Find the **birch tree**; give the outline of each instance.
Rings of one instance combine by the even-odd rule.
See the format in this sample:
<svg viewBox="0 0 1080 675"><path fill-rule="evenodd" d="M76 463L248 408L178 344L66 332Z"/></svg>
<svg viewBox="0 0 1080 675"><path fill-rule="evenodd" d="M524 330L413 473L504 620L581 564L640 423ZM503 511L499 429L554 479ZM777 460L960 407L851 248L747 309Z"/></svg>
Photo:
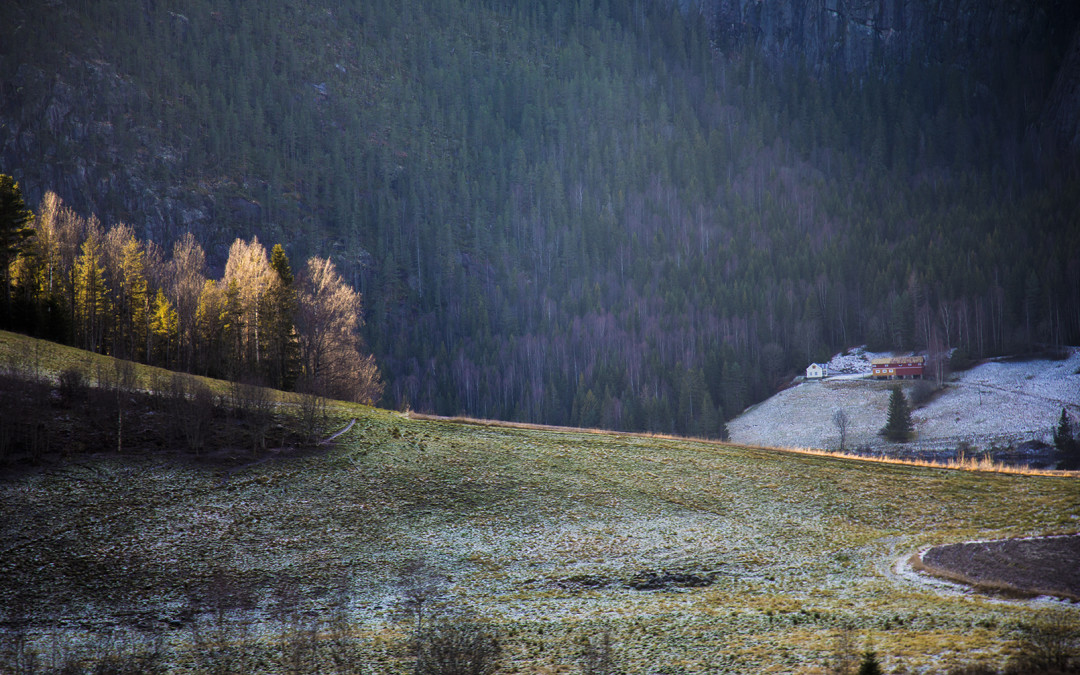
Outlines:
<svg viewBox="0 0 1080 675"><path fill-rule="evenodd" d="M299 285L297 323L303 376L315 393L358 401L371 404L381 396L382 385L372 356L361 356L359 330L362 324L360 294L346 284L329 258L312 257L308 261Z"/></svg>
<svg viewBox="0 0 1080 675"><path fill-rule="evenodd" d="M243 348L241 359L244 366L249 370L260 369L263 355L262 337L260 333L260 313L262 301L273 276L273 271L268 264L266 251L256 236L249 242L237 238L231 245L223 279L227 289L234 281L239 292L239 299L242 312L242 330L241 337Z"/></svg>
<svg viewBox="0 0 1080 675"><path fill-rule="evenodd" d="M144 352L145 338L148 322L149 299L145 271L145 250L142 244L135 236L133 229L124 223L111 228L105 237L102 249L102 257L106 280L110 293L110 302L113 312L113 322L111 340L112 354L121 358L136 359Z"/></svg>
<svg viewBox="0 0 1080 675"><path fill-rule="evenodd" d="M96 352L100 351L106 330L106 325L110 318L109 309L109 293L102 264L102 241L104 236L96 218L92 217L86 228L87 235L82 245L74 267L74 292L79 344L85 349Z"/></svg>
<svg viewBox="0 0 1080 675"><path fill-rule="evenodd" d="M196 329L196 317L200 295L206 278L205 272L206 262L205 252L192 234L188 231L181 239L174 243L172 257L169 266L169 287L171 298L175 306L178 322L178 349L181 367L189 370L193 368L197 334Z"/></svg>

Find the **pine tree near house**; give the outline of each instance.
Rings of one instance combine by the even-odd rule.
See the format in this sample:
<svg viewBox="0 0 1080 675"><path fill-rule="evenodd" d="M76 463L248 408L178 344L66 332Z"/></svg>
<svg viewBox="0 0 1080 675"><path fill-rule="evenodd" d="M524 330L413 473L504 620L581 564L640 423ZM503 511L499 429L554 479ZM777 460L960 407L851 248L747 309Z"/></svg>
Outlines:
<svg viewBox="0 0 1080 675"><path fill-rule="evenodd" d="M1070 418L1066 409L1062 408L1060 420L1053 434L1054 445L1063 456L1063 468L1069 470L1080 467L1080 441L1077 437Z"/></svg>
<svg viewBox="0 0 1080 675"><path fill-rule="evenodd" d="M887 422L880 433L890 441L899 442L910 440L914 430L910 409L907 400L899 386L892 388L889 405Z"/></svg>

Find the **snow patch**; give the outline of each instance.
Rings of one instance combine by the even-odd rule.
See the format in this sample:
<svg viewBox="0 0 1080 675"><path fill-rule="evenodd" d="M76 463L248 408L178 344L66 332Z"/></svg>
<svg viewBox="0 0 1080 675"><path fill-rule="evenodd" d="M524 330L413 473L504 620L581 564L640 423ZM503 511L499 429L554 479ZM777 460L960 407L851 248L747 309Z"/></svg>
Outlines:
<svg viewBox="0 0 1080 675"><path fill-rule="evenodd" d="M970 443L981 448L993 439L1048 441L1064 407L1080 416L1080 349L1072 349L1067 360L991 361L949 377L944 390L924 406L912 412L919 442ZM871 352L859 347L833 357L829 364L830 373L842 374L819 381L805 382L782 391L727 423L732 442L779 447L838 449L839 433L832 419L836 410L844 409L850 421L846 442L848 448L882 443L878 430L885 424L890 390L896 383L908 390L912 385L911 381L887 382L868 379L871 359L889 355Z"/></svg>

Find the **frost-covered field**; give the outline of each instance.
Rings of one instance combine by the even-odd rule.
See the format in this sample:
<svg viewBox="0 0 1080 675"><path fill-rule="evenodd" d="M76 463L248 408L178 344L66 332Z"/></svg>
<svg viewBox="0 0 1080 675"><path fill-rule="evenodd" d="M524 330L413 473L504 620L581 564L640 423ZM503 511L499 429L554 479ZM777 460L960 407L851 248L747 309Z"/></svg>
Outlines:
<svg viewBox="0 0 1080 675"><path fill-rule="evenodd" d="M964 441L980 447L1007 435L1022 440L1048 440L1059 419L1062 408L1067 406L1080 418L1080 350L1073 350L1069 359L1055 361L989 362L949 377L946 389L912 414L920 441ZM734 442L777 447L805 447L835 449L839 446L839 433L832 417L837 409L844 409L851 421L847 447L881 443L877 432L886 423L889 394L894 382L879 382L853 377L870 373L870 359L880 355L856 350L849 354L837 355L830 364L830 372L842 374L822 381L808 381L781 392L728 423L731 437ZM910 381L900 383L906 390L914 384Z"/></svg>
<svg viewBox="0 0 1080 675"><path fill-rule="evenodd" d="M1080 530L1080 492L1075 478L1018 476L896 466L664 439L486 427L407 419L395 414L358 408L338 410L341 421L360 420L324 455L218 472L160 459L112 458L6 479L0 485L0 603L36 635L60 632L76 641L115 630L163 630L180 663L190 644L186 607L224 584L237 599L235 616L256 623L252 635L271 642L279 632L271 617L276 589L293 584L312 612L326 608L339 585L349 589L351 623L376 672L409 672L399 584L403 562L421 557L434 572L446 602L495 622L504 637L504 672L578 672L583 638L610 628L620 662L627 672L820 672L841 627L854 626L860 647L870 643L891 670L901 662L912 672L930 672L956 660L999 657L1010 649L1011 627L1030 618L1040 604L1001 601L961 592L895 572L896 564L927 545ZM631 581L653 573L710 580L712 585L669 584L657 590L635 590Z"/></svg>

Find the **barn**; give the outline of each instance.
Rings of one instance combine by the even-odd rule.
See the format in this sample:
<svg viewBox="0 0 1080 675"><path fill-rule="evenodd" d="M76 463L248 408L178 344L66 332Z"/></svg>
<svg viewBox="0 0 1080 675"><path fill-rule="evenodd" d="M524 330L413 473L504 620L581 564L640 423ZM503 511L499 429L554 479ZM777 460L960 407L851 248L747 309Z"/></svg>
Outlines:
<svg viewBox="0 0 1080 675"><path fill-rule="evenodd" d="M925 357L920 355L898 356L872 359L871 363L872 369L872 377L876 379L922 379L925 365Z"/></svg>

